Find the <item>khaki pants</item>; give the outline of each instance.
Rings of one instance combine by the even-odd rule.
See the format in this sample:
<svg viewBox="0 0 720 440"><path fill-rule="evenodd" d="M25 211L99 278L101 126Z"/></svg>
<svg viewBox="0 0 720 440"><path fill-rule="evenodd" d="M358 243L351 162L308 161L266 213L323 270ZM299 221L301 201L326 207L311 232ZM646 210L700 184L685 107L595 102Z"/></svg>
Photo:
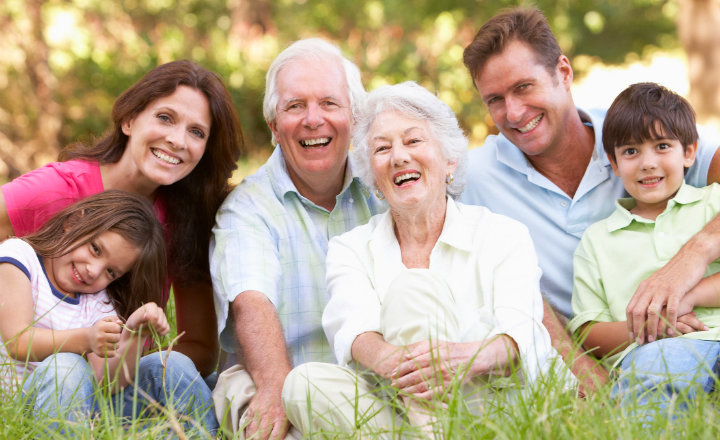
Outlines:
<svg viewBox="0 0 720 440"><path fill-rule="evenodd" d="M352 369L335 365L319 363L307 363L293 369L286 380L283 390L283 403L289 420L305 435L318 431L330 435L355 433L357 429L364 436L393 438L394 427L401 423L393 408L399 403L387 401L394 395L387 383L374 374L358 374ZM394 345L403 346L425 340L440 340L462 342L460 332L461 324L458 318L462 315L447 283L423 269L414 269L403 272L389 287L381 307L381 331L386 341ZM481 340L487 337L488 326L479 325L463 338L467 340ZM487 387L472 387L476 389L483 389L483 397L467 395L469 400L480 401L487 397Z"/></svg>
<svg viewBox="0 0 720 440"><path fill-rule="evenodd" d="M256 391L255 384L247 371L240 365L234 365L220 374L212 395L218 420L222 429L236 433L245 427L249 422L246 416L247 407L254 396ZM285 439L290 440L300 439L302 436L298 430L292 426ZM244 439L244 433L241 433L239 438Z"/></svg>

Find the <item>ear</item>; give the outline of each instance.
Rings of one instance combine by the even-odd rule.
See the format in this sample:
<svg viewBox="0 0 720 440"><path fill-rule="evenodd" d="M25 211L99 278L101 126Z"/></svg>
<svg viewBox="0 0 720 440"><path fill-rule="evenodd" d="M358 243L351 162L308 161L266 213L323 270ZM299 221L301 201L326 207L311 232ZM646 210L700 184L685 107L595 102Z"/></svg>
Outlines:
<svg viewBox="0 0 720 440"><path fill-rule="evenodd" d="M684 150L684 167L689 168L694 162L696 156L697 150L697 142L695 142L686 146Z"/></svg>
<svg viewBox="0 0 720 440"><path fill-rule="evenodd" d="M272 133L274 139L277 145L279 142L279 136L277 130L277 116L276 119L272 121L266 121L267 124Z"/></svg>
<svg viewBox="0 0 720 440"><path fill-rule="evenodd" d="M573 81L574 75L569 59L564 55L561 54L558 59L557 67L556 70L558 77L568 91L569 91Z"/></svg>
<svg viewBox="0 0 720 440"><path fill-rule="evenodd" d="M451 174L449 173L454 173L457 168L458 164L458 162L456 161L448 161L446 168L446 175Z"/></svg>
<svg viewBox="0 0 720 440"><path fill-rule="evenodd" d="M615 175L615 176L620 177L616 160L613 159L610 154L606 153L607 156L612 168Z"/></svg>
<svg viewBox="0 0 720 440"><path fill-rule="evenodd" d="M121 129L123 133L127 136L130 136L133 119L128 119L130 120L126 120L121 123Z"/></svg>

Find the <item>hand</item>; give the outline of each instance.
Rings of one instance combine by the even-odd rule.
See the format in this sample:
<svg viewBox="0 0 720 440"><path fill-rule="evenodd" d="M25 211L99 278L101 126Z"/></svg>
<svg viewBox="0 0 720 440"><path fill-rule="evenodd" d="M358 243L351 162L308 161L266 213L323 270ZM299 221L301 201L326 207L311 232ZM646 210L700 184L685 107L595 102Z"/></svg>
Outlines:
<svg viewBox="0 0 720 440"><path fill-rule="evenodd" d="M415 397L429 400L441 395L449 388L453 378L458 377L465 381L470 379L469 368L480 352L482 347L476 343L452 343L444 341L436 341L432 346L427 340L408 346L400 364L392 374L392 385Z"/></svg>
<svg viewBox="0 0 720 440"><path fill-rule="evenodd" d="M93 353L101 357L114 357L117 343L120 341L121 327L121 321L116 317L105 317L96 322L93 326L87 328L86 335L90 349Z"/></svg>
<svg viewBox="0 0 720 440"><path fill-rule="evenodd" d="M658 338L667 337L673 337L698 331L705 331L709 329L704 323L697 318L696 314L692 311L692 307L683 306L683 300L679 309L679 317L678 317L674 328L667 326L667 322L665 319L661 319L658 324L657 334Z"/></svg>
<svg viewBox="0 0 720 440"><path fill-rule="evenodd" d="M166 317L162 309L157 304L150 302L142 306L132 313L125 324L129 331L141 330L139 336L145 337L150 335L149 329L152 327L161 337L169 333L170 327Z"/></svg>
<svg viewBox="0 0 720 440"><path fill-rule="evenodd" d="M696 262L699 255L688 251L683 253L684 248L663 267L648 278L640 283L626 309L627 324L630 335L639 344L656 340L657 336L658 323L664 308L667 324L671 327L675 327L681 300L689 290L693 288L703 276L706 265Z"/></svg>
<svg viewBox="0 0 720 440"><path fill-rule="evenodd" d="M258 389L247 408L245 416L249 423L245 428L245 438L250 439L284 439L289 429L289 424L281 400L281 390L276 392Z"/></svg>

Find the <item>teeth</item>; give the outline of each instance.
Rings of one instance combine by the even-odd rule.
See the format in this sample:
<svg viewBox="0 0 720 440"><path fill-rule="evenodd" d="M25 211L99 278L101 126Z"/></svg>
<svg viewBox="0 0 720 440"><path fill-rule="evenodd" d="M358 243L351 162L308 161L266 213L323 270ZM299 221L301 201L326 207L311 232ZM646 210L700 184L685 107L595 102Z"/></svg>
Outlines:
<svg viewBox="0 0 720 440"><path fill-rule="evenodd" d="M176 165L180 163L180 160L174 157L172 157L158 150L155 149L151 149L152 153L158 158L166 162L171 164Z"/></svg>
<svg viewBox="0 0 720 440"><path fill-rule="evenodd" d="M402 183L407 180L416 180L420 178L420 173L416 172L409 172L400 175L395 178L393 182L397 185L399 185Z"/></svg>
<svg viewBox="0 0 720 440"><path fill-rule="evenodd" d="M300 144L305 147L310 147L321 144L323 145L329 143L331 138L327 137L323 137L325 138L310 139L306 140L302 140L301 139Z"/></svg>
<svg viewBox="0 0 720 440"><path fill-rule="evenodd" d="M525 133L531 130L536 127L544 115L542 114L532 120L527 124L523 127L518 128L518 129L521 133Z"/></svg>
<svg viewBox="0 0 720 440"><path fill-rule="evenodd" d="M645 179L641 180L641 183L646 184L653 184L658 182L663 179L661 178L663 177L657 177L655 178L649 179Z"/></svg>
<svg viewBox="0 0 720 440"><path fill-rule="evenodd" d="M82 278L76 268L74 264L72 267L73 273L77 280L82 283L83 282L84 282Z"/></svg>

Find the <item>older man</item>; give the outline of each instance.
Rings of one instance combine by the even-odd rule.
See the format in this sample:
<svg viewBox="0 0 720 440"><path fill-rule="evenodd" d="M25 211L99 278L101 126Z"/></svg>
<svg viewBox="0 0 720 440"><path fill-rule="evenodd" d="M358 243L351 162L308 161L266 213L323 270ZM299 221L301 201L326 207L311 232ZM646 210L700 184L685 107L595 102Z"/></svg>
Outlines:
<svg viewBox="0 0 720 440"><path fill-rule="evenodd" d="M292 44L275 59L267 73L264 103L264 115L277 147L265 165L235 188L219 210L211 250L211 271L216 294L216 309L222 345L225 350L238 352L238 364L221 374L214 395L218 418L235 431L243 429L246 436L281 438L288 432L288 424L281 402L283 381L292 366L308 361L335 361L321 327L321 315L328 298L325 283L325 257L329 239L367 221L382 206L352 174L348 160L353 115L365 96L358 68L345 58L336 47L320 39L307 39Z"/></svg>
<svg viewBox="0 0 720 440"><path fill-rule="evenodd" d="M614 176L601 143L604 112L589 113L575 107L570 90L573 74L568 58L563 54L542 13L534 9L517 8L497 14L483 26L465 50L464 59L481 97L500 132L499 136L489 136L484 146L471 152L468 184L462 198L465 203L479 204L524 222L529 228L534 241L543 273L541 287L549 301L565 316L571 315L572 257L582 234L589 225L608 216L614 208L614 201L624 194L622 182ZM679 300L702 276L708 263L720 256L720 220L716 219L661 270L641 285L628 308L628 327L640 339L654 340L659 315L665 307L670 322L675 323L675 309ZM720 178L720 157L716 152L719 141L702 135L696 162L685 179L694 186L703 186ZM553 337L553 344L566 356L569 348L568 340L552 311L546 307L545 323ZM580 363L573 368L576 373L586 372L590 365ZM691 317L685 317L689 323L697 325ZM642 331L647 318L647 335Z"/></svg>

